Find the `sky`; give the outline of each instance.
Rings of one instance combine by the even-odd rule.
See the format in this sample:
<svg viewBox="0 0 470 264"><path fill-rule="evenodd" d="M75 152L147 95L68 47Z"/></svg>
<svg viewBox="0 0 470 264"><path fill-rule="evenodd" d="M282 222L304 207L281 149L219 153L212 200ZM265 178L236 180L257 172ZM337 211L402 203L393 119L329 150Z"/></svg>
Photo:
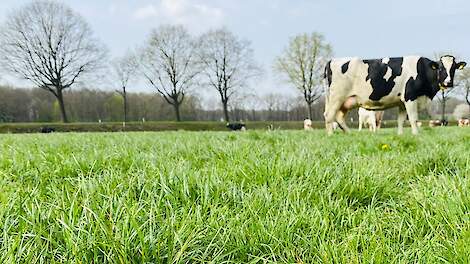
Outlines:
<svg viewBox="0 0 470 264"><path fill-rule="evenodd" d="M470 56L470 0L396 0L392 1L368 0L341 1L337 0L320 1L294 0L111 0L61 0L87 19L99 40L108 46L111 57L120 56L128 50L141 45L146 39L151 29L163 24L181 24L187 27L190 32L196 35L210 29L225 27L244 39L251 41L256 61L264 68L264 76L250 88L260 94L271 93L284 93L293 95L297 92L278 75L272 71L273 60L282 52L291 37L304 32L321 32L333 47L334 57L351 57L376 58L393 56L418 55L433 57L435 53L451 53L464 60L468 60ZM0 21L4 21L6 14L30 1L24 0L0 0ZM136 91L154 91L143 82L136 84Z"/></svg>

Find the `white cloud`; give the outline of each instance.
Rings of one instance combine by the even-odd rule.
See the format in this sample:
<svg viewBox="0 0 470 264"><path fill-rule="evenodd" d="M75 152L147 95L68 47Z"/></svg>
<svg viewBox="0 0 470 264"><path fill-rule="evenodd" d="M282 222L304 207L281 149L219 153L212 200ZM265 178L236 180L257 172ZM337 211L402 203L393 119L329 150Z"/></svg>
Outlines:
<svg viewBox="0 0 470 264"><path fill-rule="evenodd" d="M194 2L190 0L162 0L157 4L149 4L136 9L133 13L133 18L139 20L156 20L161 24L166 24L170 23L177 24L182 24L193 30L198 31L208 30L208 28L221 27L224 16L222 9Z"/></svg>
<svg viewBox="0 0 470 264"><path fill-rule="evenodd" d="M158 12L156 7L150 4L151 5L149 5L139 8L134 12L133 17L136 19L142 20L155 17L158 15Z"/></svg>
<svg viewBox="0 0 470 264"><path fill-rule="evenodd" d="M118 6L115 4L113 3L109 5L108 8L108 13L111 15L116 15L118 11Z"/></svg>

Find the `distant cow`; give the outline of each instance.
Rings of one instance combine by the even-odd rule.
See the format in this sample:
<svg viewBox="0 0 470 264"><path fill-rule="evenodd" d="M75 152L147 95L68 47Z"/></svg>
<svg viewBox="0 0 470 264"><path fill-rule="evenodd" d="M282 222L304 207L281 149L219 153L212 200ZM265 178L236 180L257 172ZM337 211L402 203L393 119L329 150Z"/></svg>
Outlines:
<svg viewBox="0 0 470 264"><path fill-rule="evenodd" d="M312 130L312 122L311 120L307 118L307 119L304 120L304 130Z"/></svg>
<svg viewBox="0 0 470 264"><path fill-rule="evenodd" d="M433 127L440 126L441 124L440 120L429 120L429 127Z"/></svg>
<svg viewBox="0 0 470 264"><path fill-rule="evenodd" d="M332 125L333 130L337 130L339 127L338 123L337 122L333 122Z"/></svg>
<svg viewBox="0 0 470 264"><path fill-rule="evenodd" d="M368 124L370 130L374 132L378 129L380 129L384 111L375 111L367 110L361 107L360 107L358 111L359 117L359 131L363 130L362 129L362 126Z"/></svg>
<svg viewBox="0 0 470 264"><path fill-rule="evenodd" d="M429 123L429 127L445 126L449 125L447 120L430 120Z"/></svg>
<svg viewBox="0 0 470 264"><path fill-rule="evenodd" d="M459 119L458 122L458 126L461 127L470 126L470 120L466 118L462 119Z"/></svg>
<svg viewBox="0 0 470 264"><path fill-rule="evenodd" d="M227 123L226 127L233 131L245 131L246 129L246 125L243 123Z"/></svg>
<svg viewBox="0 0 470 264"><path fill-rule="evenodd" d="M55 132L55 129L51 127L47 127L48 126L44 127L41 127L41 133L50 133Z"/></svg>
<svg viewBox="0 0 470 264"><path fill-rule="evenodd" d="M348 111L357 107L362 107L368 110L382 110L393 107L399 107L398 122L398 133L403 134L403 124L407 115L411 125L413 135L418 133L417 123L418 113L418 107L423 107L432 99L440 89L446 89L454 86L454 77L456 69L464 69L466 62L456 62L455 57L447 55L441 57L437 62L424 57L414 56L365 60L355 58L333 59L327 63L324 75L327 81L329 90L325 98L325 110L324 114L326 127L329 134L333 133L331 123L336 121L345 132L349 131L344 118Z"/></svg>

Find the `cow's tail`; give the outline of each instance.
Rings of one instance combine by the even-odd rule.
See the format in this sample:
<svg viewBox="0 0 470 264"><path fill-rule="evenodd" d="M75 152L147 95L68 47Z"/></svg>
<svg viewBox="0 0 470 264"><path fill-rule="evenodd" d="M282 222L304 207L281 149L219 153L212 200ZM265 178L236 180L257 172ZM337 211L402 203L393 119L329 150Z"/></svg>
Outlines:
<svg viewBox="0 0 470 264"><path fill-rule="evenodd" d="M326 64L324 69L323 78L323 79L327 79L328 77L328 73L331 72L331 60L329 60Z"/></svg>
<svg viewBox="0 0 470 264"><path fill-rule="evenodd" d="M331 68L331 60L329 60L326 64L324 69L323 78L323 84L325 88L325 105L328 105L329 97L329 87L331 84L332 73Z"/></svg>

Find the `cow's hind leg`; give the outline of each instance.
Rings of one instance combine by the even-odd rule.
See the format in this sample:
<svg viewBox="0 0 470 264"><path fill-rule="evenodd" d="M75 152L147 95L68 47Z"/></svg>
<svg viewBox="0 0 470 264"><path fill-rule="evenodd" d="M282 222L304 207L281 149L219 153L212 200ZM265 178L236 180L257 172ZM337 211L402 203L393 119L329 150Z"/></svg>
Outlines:
<svg viewBox="0 0 470 264"><path fill-rule="evenodd" d="M344 119L347 111L357 106L357 101L355 95L347 98L343 99L330 100L330 103L326 105L324 114L325 118L326 126L328 134L333 134L332 123L335 119L338 124L344 132L349 132L349 128L348 128Z"/></svg>
<svg viewBox="0 0 470 264"><path fill-rule="evenodd" d="M342 130L346 133L348 133L350 131L346 123L345 119L346 113L347 115L347 110L343 108L338 111L337 110L336 117L336 121Z"/></svg>
<svg viewBox="0 0 470 264"><path fill-rule="evenodd" d="M342 104L342 102L340 102L336 101L336 103L332 103L328 105L326 105L324 115L325 120L325 124L328 135L332 135L333 133L333 122L335 121L338 110L339 112L340 107ZM341 126L341 124L337 123Z"/></svg>
<svg viewBox="0 0 470 264"><path fill-rule="evenodd" d="M346 99L344 103L340 105L340 108L336 115L336 119L338 124L341 126L342 130L346 133L350 132L345 120L345 117L348 111L358 106L357 100L356 96L351 96Z"/></svg>

